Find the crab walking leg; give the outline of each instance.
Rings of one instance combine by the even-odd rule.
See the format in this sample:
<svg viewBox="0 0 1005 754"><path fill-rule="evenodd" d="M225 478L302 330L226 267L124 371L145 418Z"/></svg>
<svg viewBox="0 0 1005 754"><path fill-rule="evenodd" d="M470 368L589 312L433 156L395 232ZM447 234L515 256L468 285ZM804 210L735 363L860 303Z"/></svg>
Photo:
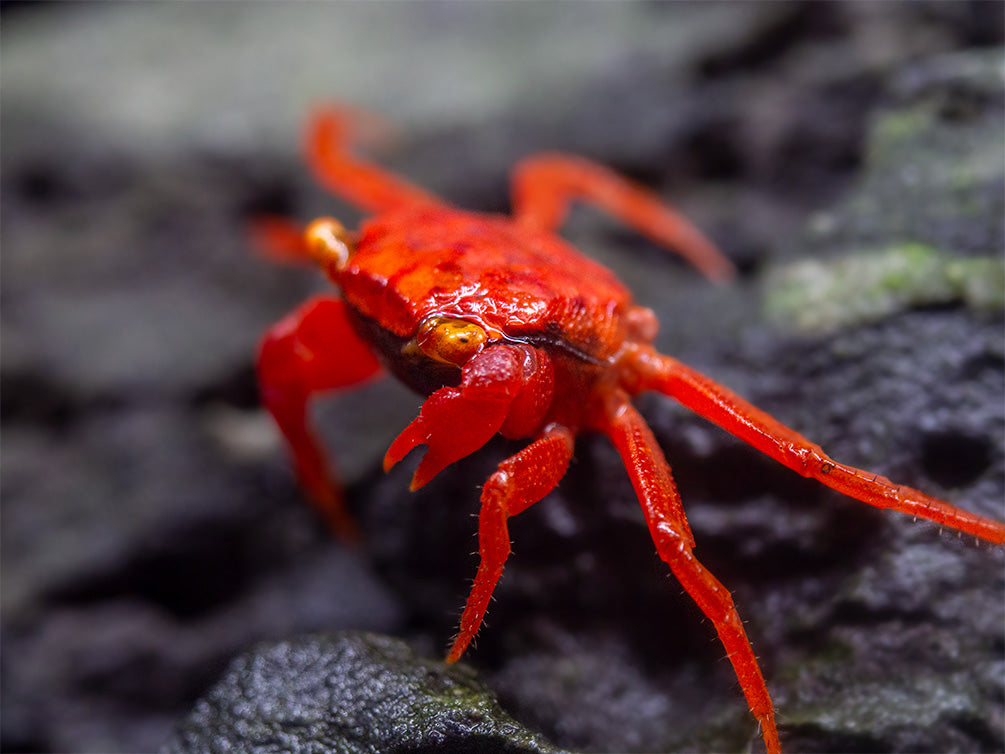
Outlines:
<svg viewBox="0 0 1005 754"><path fill-rule="evenodd" d="M250 223L249 232L253 248L259 253L277 263L306 265L316 263L303 237L304 225L280 216L266 214L255 217Z"/></svg>
<svg viewBox="0 0 1005 754"><path fill-rule="evenodd" d="M672 358L640 345L629 357L629 367L638 378L634 391L655 390L673 397L692 410L769 456L806 477L811 477L844 494L879 508L888 508L950 527L996 544L1005 543L1005 524L965 511L910 487L898 485L886 478L833 460L819 447L798 433L712 380Z"/></svg>
<svg viewBox="0 0 1005 754"><path fill-rule="evenodd" d="M502 573L511 548L507 522L508 518L522 512L549 493L558 483L565 473L572 455L574 442L573 433L565 427L552 424L541 437L519 452L501 463L483 487L479 520L479 551L481 559L474 583L462 615L459 632L448 654L447 662L454 662L459 659L479 630L491 596Z"/></svg>
<svg viewBox="0 0 1005 754"><path fill-rule="evenodd" d="M520 162L514 171L512 189L515 221L523 225L544 231L556 231L564 220L570 199L578 199L598 207L658 243L674 250L713 281L725 282L736 274L733 265L703 234L681 215L666 205L659 196L600 165L578 157L547 153L529 157Z"/></svg>
<svg viewBox="0 0 1005 754"><path fill-rule="evenodd" d="M736 674L751 711L759 722L768 754L780 754L780 747L772 703L760 669L729 592L692 554L694 542L665 458L650 429L622 392L609 401L604 431L609 435L623 460L643 509L656 549L683 587L713 624Z"/></svg>
<svg viewBox="0 0 1005 754"><path fill-rule="evenodd" d="M362 340L354 332L347 318L344 301L319 295L268 329L259 347L257 367L263 404L278 424L293 455L301 484L314 504L338 534L347 540L357 537L355 524L345 509L336 476L326 460L322 445L310 426L308 412L310 399L316 393L354 385L378 374L381 370L379 363Z"/></svg>
<svg viewBox="0 0 1005 754"><path fill-rule="evenodd" d="M442 201L433 195L351 154L349 146L363 135L368 121L378 124L380 119L362 112L334 107L326 107L316 111L309 123L307 138L307 158L320 183L331 192L370 212L381 212L399 207L427 204L443 205Z"/></svg>

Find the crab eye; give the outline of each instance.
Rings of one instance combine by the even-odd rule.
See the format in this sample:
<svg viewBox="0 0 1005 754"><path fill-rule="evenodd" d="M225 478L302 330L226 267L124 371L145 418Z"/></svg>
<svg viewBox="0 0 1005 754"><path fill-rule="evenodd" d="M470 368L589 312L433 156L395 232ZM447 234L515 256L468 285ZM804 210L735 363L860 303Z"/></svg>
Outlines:
<svg viewBox="0 0 1005 754"><path fill-rule="evenodd" d="M310 256L318 265L327 270L332 268L333 272L341 272L346 266L353 244L350 233L335 219L326 217L314 220L305 229L303 238Z"/></svg>
<svg viewBox="0 0 1005 754"><path fill-rule="evenodd" d="M480 351L487 339L486 331L476 324L457 319L442 317L432 317L422 323L416 336L416 342L424 354L438 361L462 366L473 356Z"/></svg>

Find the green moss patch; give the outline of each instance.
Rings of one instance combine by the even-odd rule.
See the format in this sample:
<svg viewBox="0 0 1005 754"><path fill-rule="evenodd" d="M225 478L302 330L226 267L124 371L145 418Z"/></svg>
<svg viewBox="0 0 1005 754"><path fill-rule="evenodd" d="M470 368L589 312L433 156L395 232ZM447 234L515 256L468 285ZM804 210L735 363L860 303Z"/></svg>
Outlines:
<svg viewBox="0 0 1005 754"><path fill-rule="evenodd" d="M825 333L852 326L876 321L899 311L922 306L960 304L981 311L1000 309L1005 305L1005 259L998 257L955 257L930 246L916 243L904 243L870 251L857 252L836 259L798 261L776 268L765 277L764 304L766 316L777 325L800 332Z"/></svg>

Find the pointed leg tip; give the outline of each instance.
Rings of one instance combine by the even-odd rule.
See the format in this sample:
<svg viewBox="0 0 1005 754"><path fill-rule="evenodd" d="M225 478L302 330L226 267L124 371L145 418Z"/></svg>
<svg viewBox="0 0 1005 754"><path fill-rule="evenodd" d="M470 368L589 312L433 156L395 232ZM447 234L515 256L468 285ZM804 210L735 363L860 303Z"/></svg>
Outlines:
<svg viewBox="0 0 1005 754"><path fill-rule="evenodd" d="M335 535L340 542L347 547L352 548L360 548L363 544L363 536L357 524L352 520L331 523L331 525Z"/></svg>
<svg viewBox="0 0 1005 754"><path fill-rule="evenodd" d="M459 639L454 642L445 660L446 663L451 664L455 663L460 660L463 654L466 649L467 645L459 646Z"/></svg>
<svg viewBox="0 0 1005 754"><path fill-rule="evenodd" d="M727 264L709 271L707 274L711 282L717 285L726 286L734 284L738 276L738 272L735 266L731 264Z"/></svg>
<svg viewBox="0 0 1005 754"><path fill-rule="evenodd" d="M335 538L347 546L354 547L361 545L363 541L362 531L355 519L346 507L344 497L340 489L331 484L315 489L308 496L322 516Z"/></svg>

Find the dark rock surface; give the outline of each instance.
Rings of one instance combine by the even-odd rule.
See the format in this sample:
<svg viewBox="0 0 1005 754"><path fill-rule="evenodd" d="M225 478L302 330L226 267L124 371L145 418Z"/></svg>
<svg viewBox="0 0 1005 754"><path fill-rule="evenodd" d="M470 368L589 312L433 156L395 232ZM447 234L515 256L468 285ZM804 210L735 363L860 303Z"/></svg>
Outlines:
<svg viewBox="0 0 1005 754"><path fill-rule="evenodd" d="M164 754L231 752L237 747L244 752L325 752L345 754L417 751L466 753L557 754L562 752L509 718L470 667L417 658L405 642L385 636L349 632L341 634L305 637L259 648L254 653L238 657L182 724L176 737L162 750Z"/></svg>
<svg viewBox="0 0 1005 754"><path fill-rule="evenodd" d="M1001 269L1005 185L1003 171L1001 5L993 3L589 4L421 4L4 6L0 215L0 398L2 402L0 719L3 751L156 751L195 707L237 655L266 640L321 647L298 635L354 629L403 636L424 658L442 655L473 574L478 485L517 444L497 441L410 496L408 461L385 478L378 468L383 449L414 414L418 399L387 381L318 410L368 541L360 552L333 543L297 493L272 429L258 408L250 358L260 331L320 284L307 272L276 268L249 256L245 228L255 213L360 215L315 189L297 154L299 127L313 98L340 98L386 113L401 125L401 144L380 161L469 209L506 210L506 170L525 153L554 148L590 155L660 190L713 236L742 269L737 285L717 289L631 233L587 211L574 211L566 235L616 271L662 319L661 348L726 384L808 435L838 457L1000 519L1005 491ZM671 401L653 396L640 401L674 468L704 563L733 591L776 704L788 751L1001 751L1004 713L1003 552L846 500L779 468ZM627 480L607 442L585 436L558 492L511 523L514 552L470 661L513 718L561 747L595 751L760 750L756 728L710 628L656 558ZM238 662L261 668L269 648Z"/></svg>

